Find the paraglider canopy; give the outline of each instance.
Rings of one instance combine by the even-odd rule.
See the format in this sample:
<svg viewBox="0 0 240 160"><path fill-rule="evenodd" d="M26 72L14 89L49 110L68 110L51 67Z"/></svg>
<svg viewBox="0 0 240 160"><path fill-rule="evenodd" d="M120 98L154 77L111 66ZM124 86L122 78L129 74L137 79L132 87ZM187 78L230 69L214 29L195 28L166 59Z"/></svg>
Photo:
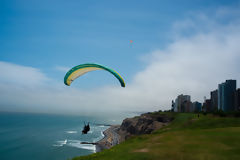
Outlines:
<svg viewBox="0 0 240 160"><path fill-rule="evenodd" d="M82 76L82 75L91 71L98 70L104 70L109 72L116 77L119 81L122 87L125 87L125 83L122 77L115 71L114 70L104 66L98 64L90 63L85 63L87 64L82 64L74 67L67 72L64 78L64 83L69 86L70 86L72 82L80 76Z"/></svg>

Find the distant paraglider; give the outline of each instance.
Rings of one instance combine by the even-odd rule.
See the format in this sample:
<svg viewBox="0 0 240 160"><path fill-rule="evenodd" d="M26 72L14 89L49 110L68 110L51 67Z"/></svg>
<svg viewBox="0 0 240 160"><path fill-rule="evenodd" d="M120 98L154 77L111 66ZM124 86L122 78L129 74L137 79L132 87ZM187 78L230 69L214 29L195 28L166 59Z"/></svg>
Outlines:
<svg viewBox="0 0 240 160"><path fill-rule="evenodd" d="M109 72L116 77L119 81L122 87L125 87L125 83L122 77L115 71L114 70L101 65L92 63L85 63L87 64L82 64L74 67L67 72L64 78L64 83L69 86L70 86L73 81L84 74L91 71L98 70L104 70Z"/></svg>
<svg viewBox="0 0 240 160"><path fill-rule="evenodd" d="M130 48L132 46L133 40L130 40Z"/></svg>

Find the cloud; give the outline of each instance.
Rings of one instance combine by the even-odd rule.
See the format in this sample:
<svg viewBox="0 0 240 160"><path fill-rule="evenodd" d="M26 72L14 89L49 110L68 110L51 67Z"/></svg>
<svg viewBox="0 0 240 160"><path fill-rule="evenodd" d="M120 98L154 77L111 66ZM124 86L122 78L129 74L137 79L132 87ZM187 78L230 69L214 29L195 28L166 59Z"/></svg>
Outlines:
<svg viewBox="0 0 240 160"><path fill-rule="evenodd" d="M134 80L133 85L140 91L137 93L145 93L139 100L140 102L144 100L149 102L149 106L162 106L160 109L170 108L171 100L180 94L190 94L193 100L203 101L203 96L209 96L209 92L217 88L217 84L229 79L235 79L240 80L239 70L240 66L239 62L240 58L240 47L238 43L240 39L240 16L236 17L230 21L224 21L224 24L219 18L219 9L211 19L207 18L210 16L202 14L188 18L187 19L176 23L179 25L174 24L173 29L173 33L175 33L179 36L173 37L173 42L163 49L157 50L144 57L148 59L148 66L142 71L136 74ZM185 30L192 30L191 34L186 33ZM233 14L227 14L225 10L225 18ZM149 107L153 109L159 109L156 107ZM218 19L214 18L218 16Z"/></svg>
<svg viewBox="0 0 240 160"><path fill-rule="evenodd" d="M178 35L173 37L173 41L163 49L159 49L147 54L144 59L147 64L145 68L134 75L132 82L128 83L125 88L109 86L88 90L83 90L72 87L66 87L54 81L53 79L49 80L45 74L38 69L4 62L0 62L0 95L1 93L0 102L1 110L16 110L57 113L87 114L129 111L147 111L163 109L169 109L171 104L171 100L180 94L187 94L191 95L193 100L202 101L204 96L209 96L209 92L217 88L217 84L229 79L235 79L240 80L240 75L239 71L240 65L240 47L239 43L240 39L240 17L234 15L232 9L230 14L227 8L221 8L216 11L214 15L209 16L201 12L195 16L190 16L185 20L177 22L173 25L172 33ZM58 66L56 69L66 72L67 68ZM30 84L31 88L22 87ZM190 34L186 33L187 30L191 30ZM221 17L225 18L222 21Z"/></svg>
<svg viewBox="0 0 240 160"><path fill-rule="evenodd" d="M14 84L28 86L32 86L41 85L45 83L49 80L39 69L31 67L28 67L11 63L0 61L0 75L1 83Z"/></svg>
<svg viewBox="0 0 240 160"><path fill-rule="evenodd" d="M70 67L60 66L56 66L55 69L62 72L66 73L67 72L71 69Z"/></svg>

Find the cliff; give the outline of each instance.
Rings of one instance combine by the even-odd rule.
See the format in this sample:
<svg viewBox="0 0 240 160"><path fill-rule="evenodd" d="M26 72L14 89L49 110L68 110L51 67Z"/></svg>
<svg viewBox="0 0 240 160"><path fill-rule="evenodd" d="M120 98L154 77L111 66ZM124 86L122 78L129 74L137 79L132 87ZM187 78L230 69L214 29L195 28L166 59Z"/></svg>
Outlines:
<svg viewBox="0 0 240 160"><path fill-rule="evenodd" d="M104 132L105 137L96 143L96 151L99 152L105 149L108 149L124 141L128 138L135 135L148 134L152 133L154 131L159 129L164 126L168 125L173 119L174 118L168 115L170 114L158 114L161 112L155 112L151 113L146 113L136 117L124 119L121 125L116 125L112 126L105 131Z"/></svg>
<svg viewBox="0 0 240 160"><path fill-rule="evenodd" d="M119 141L121 142L132 136L137 135L145 134L149 134L156 130L160 129L160 128L169 124L174 118L166 114L160 114L157 112L158 114L154 114L154 112L152 113L146 113L136 117L124 119L119 129L118 130L118 134L120 135L120 139Z"/></svg>
<svg viewBox="0 0 240 160"><path fill-rule="evenodd" d="M165 113L159 112L157 113L153 113L149 115L148 114L137 117L126 119L124 121L120 127L119 131L121 131L127 135L137 135L126 140L126 142L120 144L96 154L74 158L73 160L107 160L111 159L118 160L134 160L132 159L141 160L157 160L161 159L168 160L173 160L184 159L188 160L217 159L227 160L232 159L240 159L240 154L239 150L240 146L240 123L240 118L232 117L221 117L210 114L207 115L190 113ZM152 132L150 126L157 121L169 126L161 128L153 134L138 135L139 133ZM174 122L169 123L173 118L170 116L174 116ZM143 129L147 123L149 127ZM166 114L169 116L162 115L160 114ZM156 116L158 114L161 116Z"/></svg>

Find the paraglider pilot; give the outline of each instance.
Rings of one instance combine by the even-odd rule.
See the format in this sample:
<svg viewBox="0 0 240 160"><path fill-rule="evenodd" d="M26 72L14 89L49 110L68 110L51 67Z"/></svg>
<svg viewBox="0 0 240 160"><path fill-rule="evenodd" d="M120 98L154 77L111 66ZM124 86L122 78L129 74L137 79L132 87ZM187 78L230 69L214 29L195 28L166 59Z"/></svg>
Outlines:
<svg viewBox="0 0 240 160"><path fill-rule="evenodd" d="M88 132L89 131L90 131L89 121L87 126L84 121L84 127L82 131L82 134L87 134Z"/></svg>

